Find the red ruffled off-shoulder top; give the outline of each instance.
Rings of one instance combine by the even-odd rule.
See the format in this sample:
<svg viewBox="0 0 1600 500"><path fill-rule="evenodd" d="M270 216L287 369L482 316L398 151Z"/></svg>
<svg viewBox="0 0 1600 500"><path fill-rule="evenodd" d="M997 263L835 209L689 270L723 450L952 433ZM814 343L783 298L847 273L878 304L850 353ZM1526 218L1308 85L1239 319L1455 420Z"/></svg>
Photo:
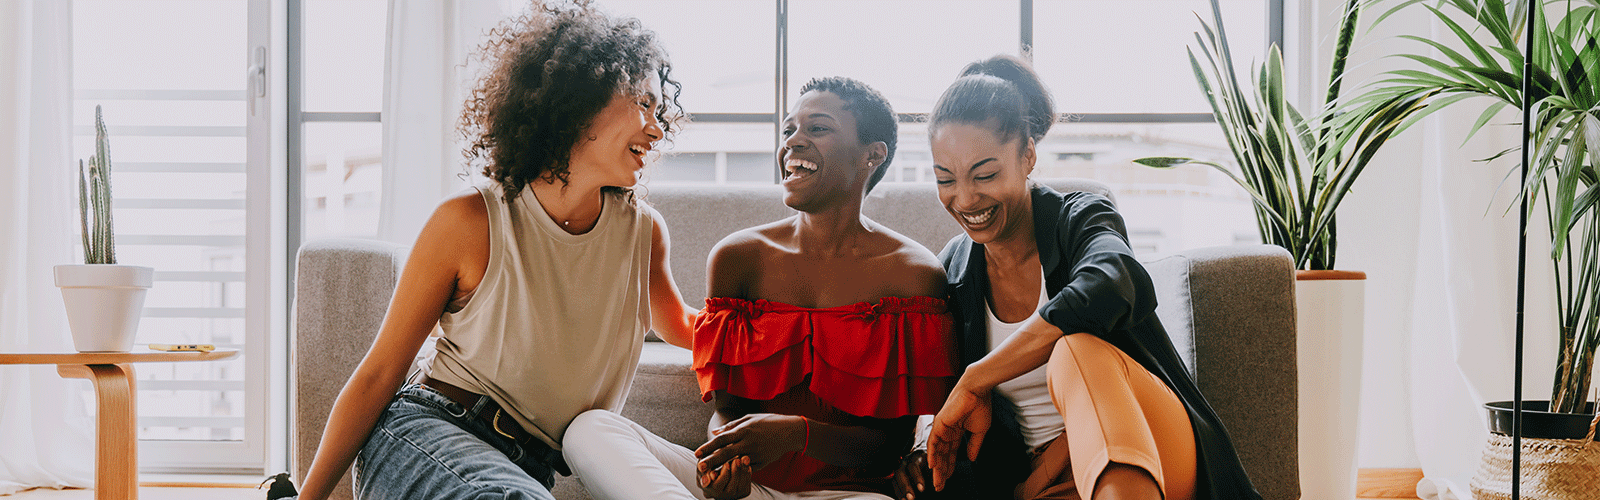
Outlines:
<svg viewBox="0 0 1600 500"><path fill-rule="evenodd" d="M778 302L710 297L694 324L694 365L703 399L709 401L717 390L747 399L768 402L763 411L807 416L813 420L846 425L851 416L883 419L937 413L957 379L957 359L952 320L944 300L928 297L885 297L876 302L828 308L805 308ZM808 456L793 453L753 474L756 482L785 492L828 489L875 490L885 486L895 464L886 464L871 471L853 471L828 465Z"/></svg>

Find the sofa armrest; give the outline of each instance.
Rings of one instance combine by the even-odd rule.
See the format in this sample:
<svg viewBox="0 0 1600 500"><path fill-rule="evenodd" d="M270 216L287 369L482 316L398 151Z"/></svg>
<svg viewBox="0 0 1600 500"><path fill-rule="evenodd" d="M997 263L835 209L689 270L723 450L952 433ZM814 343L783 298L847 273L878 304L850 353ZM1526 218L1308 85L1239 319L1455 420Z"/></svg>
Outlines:
<svg viewBox="0 0 1600 500"><path fill-rule="evenodd" d="M1158 311L1189 366L1198 386L1227 429L1243 463L1260 493L1267 499L1296 499L1300 497L1297 452L1297 373L1294 270L1290 254L1280 247L1269 245L1240 245L1189 250L1149 264L1154 270L1162 304ZM1180 338L1188 335L1188 347Z"/></svg>
<svg viewBox="0 0 1600 500"><path fill-rule="evenodd" d="M295 288L295 330L291 336L291 401L295 422L292 428L295 477L304 478L322 436L328 415L339 392L369 348L379 329L404 263L407 247L379 241L346 239L326 239L304 243L298 255ZM335 488L331 498L351 498L350 476L348 472Z"/></svg>

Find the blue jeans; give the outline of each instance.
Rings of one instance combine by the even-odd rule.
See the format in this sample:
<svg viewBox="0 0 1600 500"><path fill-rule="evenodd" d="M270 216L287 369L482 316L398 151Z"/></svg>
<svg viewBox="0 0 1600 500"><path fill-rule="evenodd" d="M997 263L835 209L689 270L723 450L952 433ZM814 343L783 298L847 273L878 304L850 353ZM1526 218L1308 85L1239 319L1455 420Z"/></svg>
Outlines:
<svg viewBox="0 0 1600 500"><path fill-rule="evenodd" d="M486 397L474 408L466 408L425 386L410 384L401 389L380 417L354 464L356 499L374 500L420 498L437 499L532 499L555 500L549 491L555 472L528 449L545 449L541 442L521 445L497 433L478 417Z"/></svg>

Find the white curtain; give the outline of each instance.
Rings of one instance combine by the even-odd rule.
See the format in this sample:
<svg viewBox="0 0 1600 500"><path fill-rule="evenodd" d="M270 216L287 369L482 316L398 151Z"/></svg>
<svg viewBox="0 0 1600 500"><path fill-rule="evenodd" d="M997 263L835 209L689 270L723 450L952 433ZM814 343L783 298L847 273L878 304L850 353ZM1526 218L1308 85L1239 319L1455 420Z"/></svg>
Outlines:
<svg viewBox="0 0 1600 500"><path fill-rule="evenodd" d="M1477 469L1488 434L1484 402L1512 399L1518 220L1512 201L1517 182L1515 154L1487 164L1477 161L1518 145L1520 114L1506 109L1468 142L1467 133L1490 99L1465 100L1428 118L1389 143L1361 177L1340 209L1339 268L1368 271L1366 337L1359 468L1421 468L1425 477L1416 487L1421 499L1469 500L1468 482ZM1531 400L1547 399L1555 352L1553 287L1543 220L1529 222L1524 397ZM1359 33L1347 90L1387 70L1417 65L1385 55L1425 52L1421 43L1395 38L1403 33L1447 42L1455 36L1423 8L1392 16L1376 29ZM1343 0L1316 0L1308 42L1316 54L1301 53L1325 72ZM1364 17L1368 22L1380 12L1369 8Z"/></svg>
<svg viewBox="0 0 1600 500"><path fill-rule="evenodd" d="M1421 468L1425 477L1417 486L1417 496L1426 500L1466 500L1488 436L1485 402L1512 399L1515 323L1517 214L1511 203L1517 180L1502 182L1518 163L1515 154L1487 164L1477 161L1518 145L1520 114L1506 109L1468 142L1466 136L1488 99L1458 102L1390 141L1364 172L1340 208L1338 268L1367 271L1365 341L1358 464L1360 468ZM1547 399L1555 357L1553 287L1543 220L1529 221L1524 397L1531 400ZM1449 43L1456 37L1430 13L1416 5L1393 16L1374 29L1359 31L1344 87L1348 93L1375 80L1382 72L1418 64L1389 56L1398 53L1428 53L1422 44L1396 36L1413 35ZM1300 103L1319 102L1345 0L1313 0L1289 6L1289 62L1300 85ZM1363 23L1370 23L1383 9L1363 11Z"/></svg>
<svg viewBox="0 0 1600 500"><path fill-rule="evenodd" d="M383 115L383 183L378 238L397 243L411 245L440 200L482 178L476 171L463 178L464 170L456 124L465 98L477 77L477 69L469 63L468 55L480 44L484 34L501 20L517 10L519 3L499 0L389 0Z"/></svg>
<svg viewBox="0 0 1600 500"><path fill-rule="evenodd" d="M1429 124L1421 169L1422 181L1419 250L1415 256L1416 275L1409 355L1414 443L1425 478L1417 489L1423 499L1471 499L1468 482L1477 469L1488 434L1484 402L1511 399L1513 394L1518 216L1511 198L1517 182L1514 176L1503 188L1499 182L1517 163L1515 158L1486 165L1472 162L1517 144L1516 112L1503 113L1499 123L1509 124L1484 134L1465 146L1461 142L1477 114L1467 106L1447 112ZM1544 223L1535 218L1529 221L1524 384L1524 398L1532 400L1548 399L1556 347L1547 231L1540 230Z"/></svg>
<svg viewBox="0 0 1600 500"><path fill-rule="evenodd" d="M59 291L53 285L52 266L71 263L76 236L75 165L71 150L72 75L71 70L71 4L54 0L0 1L0 310L0 352L70 352L72 348ZM82 402L66 395L80 392L56 374L54 365L28 366L0 366L0 496L35 487L87 487L93 485L93 429Z"/></svg>

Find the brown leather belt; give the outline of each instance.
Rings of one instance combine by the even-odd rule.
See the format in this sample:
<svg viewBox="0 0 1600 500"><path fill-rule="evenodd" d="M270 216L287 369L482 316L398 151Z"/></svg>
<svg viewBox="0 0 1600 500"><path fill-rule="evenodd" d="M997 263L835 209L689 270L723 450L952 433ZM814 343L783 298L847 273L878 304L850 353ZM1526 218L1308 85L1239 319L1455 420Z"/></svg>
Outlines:
<svg viewBox="0 0 1600 500"><path fill-rule="evenodd" d="M422 375L418 383L450 399L468 411L478 405L481 399L483 405L476 417L485 423L497 433L514 441L525 451L547 466L547 471L553 471L567 477L572 474L561 453L523 429L508 413L489 397ZM549 488L553 483L551 477L535 477Z"/></svg>
<svg viewBox="0 0 1600 500"><path fill-rule="evenodd" d="M479 419L486 423L497 433L523 445L537 440L533 435L525 431L510 415L488 396L477 394L462 388L423 375L419 383L430 388L455 402L463 408L469 411L479 404L480 399L487 399L477 415Z"/></svg>

